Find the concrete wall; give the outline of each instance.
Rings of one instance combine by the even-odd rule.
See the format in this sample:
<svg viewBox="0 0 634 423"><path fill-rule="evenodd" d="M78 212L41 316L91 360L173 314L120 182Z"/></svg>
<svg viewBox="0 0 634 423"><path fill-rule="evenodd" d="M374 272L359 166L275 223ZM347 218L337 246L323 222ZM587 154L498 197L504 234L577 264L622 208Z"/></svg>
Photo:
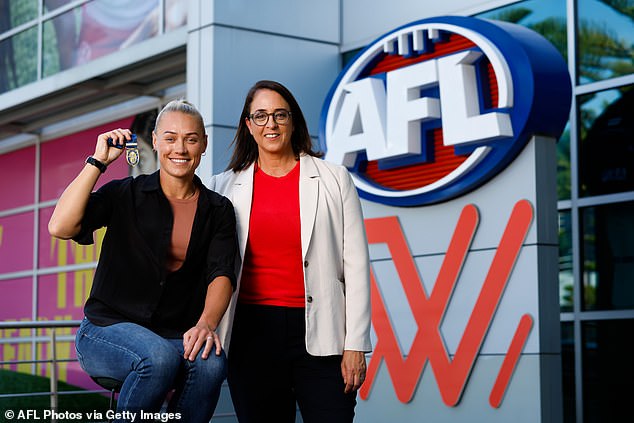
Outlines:
<svg viewBox="0 0 634 423"><path fill-rule="evenodd" d="M320 111L326 95L340 68L339 46L340 34L340 2L336 0L327 0L316 2L300 2L285 0L258 2L244 0L218 1L197 0L191 2L189 29L187 91L189 99L199 106L204 115L211 141L206 160L199 170L202 176L223 171L229 155L229 144L232 139L247 91L257 81L263 79L273 79L286 85L297 99L304 112L311 134L316 136Z"/></svg>

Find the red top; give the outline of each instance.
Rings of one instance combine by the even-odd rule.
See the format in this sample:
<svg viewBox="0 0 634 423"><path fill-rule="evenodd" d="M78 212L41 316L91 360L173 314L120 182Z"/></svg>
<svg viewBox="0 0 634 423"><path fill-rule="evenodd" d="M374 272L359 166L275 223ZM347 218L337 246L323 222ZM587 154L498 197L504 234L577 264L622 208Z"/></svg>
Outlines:
<svg viewBox="0 0 634 423"><path fill-rule="evenodd" d="M246 248L240 287L239 301L244 303L291 307L304 307L304 283L302 261L299 198L299 165L297 164L288 174L282 177L275 177L268 175L256 167L254 177L253 199L250 218L249 237Z"/></svg>

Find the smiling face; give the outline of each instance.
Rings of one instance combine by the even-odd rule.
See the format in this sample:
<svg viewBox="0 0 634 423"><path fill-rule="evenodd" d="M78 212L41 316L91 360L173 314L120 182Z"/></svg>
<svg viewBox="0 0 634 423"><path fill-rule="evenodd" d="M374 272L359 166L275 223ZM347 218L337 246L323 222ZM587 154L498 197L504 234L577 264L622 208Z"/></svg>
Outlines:
<svg viewBox="0 0 634 423"><path fill-rule="evenodd" d="M167 175L177 178L192 178L195 171L207 146L207 137L197 118L188 114L174 111L163 114L157 127L153 133L153 145L158 154L161 170Z"/></svg>
<svg viewBox="0 0 634 423"><path fill-rule="evenodd" d="M278 124L273 117L273 113L281 110L290 111L290 106L282 96L275 91L267 89L262 89L256 92L251 103L249 114L252 115L258 111L270 114L265 125L261 126L256 125L250 118L246 117L246 124L251 134L255 140L258 146L259 155L289 156L294 157L291 141L293 130L292 115L287 124Z"/></svg>

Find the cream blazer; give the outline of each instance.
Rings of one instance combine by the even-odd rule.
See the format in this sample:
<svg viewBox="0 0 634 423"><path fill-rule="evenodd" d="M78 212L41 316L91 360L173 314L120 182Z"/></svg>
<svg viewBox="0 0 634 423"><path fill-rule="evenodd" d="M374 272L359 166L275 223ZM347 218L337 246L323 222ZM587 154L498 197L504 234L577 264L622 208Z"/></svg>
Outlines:
<svg viewBox="0 0 634 423"><path fill-rule="evenodd" d="M371 352L370 330L371 316L370 299L369 254L361 207L357 191L346 168L303 154L300 158L299 190L302 254L304 267L306 342L307 351L314 356L340 355L345 350ZM229 198L235 208L241 260L244 256L247 242L253 189L254 164L237 174L230 170L212 177L209 188ZM217 330L227 351L229 346L231 329L240 283L242 268L241 263L238 272L238 287Z"/></svg>

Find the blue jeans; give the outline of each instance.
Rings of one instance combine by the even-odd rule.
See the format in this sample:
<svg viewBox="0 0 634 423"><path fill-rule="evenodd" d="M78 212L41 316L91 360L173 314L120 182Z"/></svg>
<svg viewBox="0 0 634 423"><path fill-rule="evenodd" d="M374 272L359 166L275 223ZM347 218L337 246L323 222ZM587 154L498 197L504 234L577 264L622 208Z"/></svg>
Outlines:
<svg viewBox="0 0 634 423"><path fill-rule="evenodd" d="M226 356L223 351L218 357L213 349L208 358L203 360L200 353L193 362L184 359L183 339L166 339L139 325L125 322L103 327L92 324L88 319L84 319L76 335L76 351L81 366L92 377L109 377L123 382L117 403L117 412L127 411L136 413L136 422L140 419L140 411L155 413L160 411L169 391L175 390L168 404L168 412L180 413L182 422L203 422L208 423L212 416L220 395L221 385L227 374Z"/></svg>

